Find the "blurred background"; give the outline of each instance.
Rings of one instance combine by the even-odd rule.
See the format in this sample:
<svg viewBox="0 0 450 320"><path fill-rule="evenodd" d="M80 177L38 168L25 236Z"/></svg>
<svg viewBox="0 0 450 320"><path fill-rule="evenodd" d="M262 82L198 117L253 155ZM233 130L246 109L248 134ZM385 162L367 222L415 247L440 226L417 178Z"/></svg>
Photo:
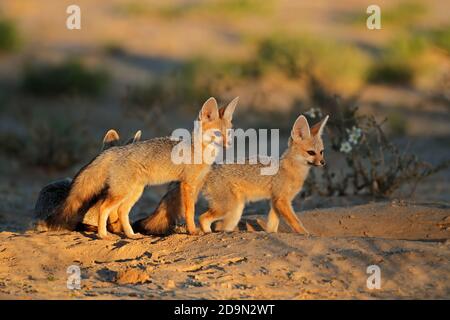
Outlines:
<svg viewBox="0 0 450 320"><path fill-rule="evenodd" d="M374 1L354 0L341 1L249 0L105 0L89 1L41 0L1 0L0 9L0 229L17 230L23 229L23 217L30 217L40 188L53 180L73 175L100 150L102 138L108 129L116 128L124 140L141 128L144 139L170 134L174 128L190 127L203 101L213 95L223 105L236 96L241 96L234 127L249 128L280 128L284 142L295 118L301 113L309 113L312 123L324 113L331 113L330 131L327 174L316 174L310 179L336 179L326 185L322 196L364 196L365 201L386 197L411 197L418 201L449 202L450 174L448 167L450 134L450 2L445 0L419 1L380 1L382 30L368 30L366 9ZM343 147L345 132L363 126L359 118L372 115L378 124L368 129L383 130L383 139L396 146L395 152L386 144L387 155L377 159L370 155L359 162L357 144L350 150ZM68 30L66 7L75 3L81 7L81 30ZM165 189L153 189L139 204L148 213ZM298 200L309 199L316 189L312 181ZM355 162L365 165L369 174L352 171ZM375 141L365 150L370 153L372 146L383 144L367 134L364 141ZM350 174L336 172L340 163L347 164ZM403 184L412 180L414 193L403 190ZM369 173L379 167L379 180ZM340 114L346 114L350 119L339 122ZM359 173L364 183L353 181ZM413 158L401 158L406 151ZM392 191L384 185L395 185ZM389 169L388 175L380 165Z"/></svg>

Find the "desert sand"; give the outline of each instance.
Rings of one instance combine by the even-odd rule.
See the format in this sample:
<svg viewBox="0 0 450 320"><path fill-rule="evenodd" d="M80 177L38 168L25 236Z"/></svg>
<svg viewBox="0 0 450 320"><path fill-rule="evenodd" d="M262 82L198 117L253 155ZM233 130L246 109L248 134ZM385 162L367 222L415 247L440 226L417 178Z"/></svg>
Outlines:
<svg viewBox="0 0 450 320"><path fill-rule="evenodd" d="M263 231L265 215L244 216L236 232L188 236L180 226L176 234L163 237L147 236L137 241L118 237L112 241L98 240L94 233L26 231L22 233L5 231L0 233L0 298L7 299L238 299L394 299L400 298L427 299L446 299L450 298L450 209L447 205L409 203L394 201L349 207L309 210L298 214L312 235L308 237L289 232L287 225L281 225L279 234L271 234ZM81 289L72 291L67 288L67 268L72 265L79 266L81 271ZM370 264L379 266L381 273L381 289L368 289L366 283L368 277L367 268Z"/></svg>

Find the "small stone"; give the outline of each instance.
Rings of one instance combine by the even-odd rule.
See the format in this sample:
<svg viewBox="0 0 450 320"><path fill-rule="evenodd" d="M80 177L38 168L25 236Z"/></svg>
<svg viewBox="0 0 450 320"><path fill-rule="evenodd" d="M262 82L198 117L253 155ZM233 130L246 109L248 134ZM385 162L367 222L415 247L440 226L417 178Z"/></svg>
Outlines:
<svg viewBox="0 0 450 320"><path fill-rule="evenodd" d="M176 286L174 280L168 280L166 286L166 288L171 289L175 288Z"/></svg>
<svg viewBox="0 0 450 320"><path fill-rule="evenodd" d="M116 283L123 285L126 284L140 284L145 283L150 281L150 277L148 273L142 270L135 268L131 268L123 271L119 271L117 274L116 279L115 278Z"/></svg>

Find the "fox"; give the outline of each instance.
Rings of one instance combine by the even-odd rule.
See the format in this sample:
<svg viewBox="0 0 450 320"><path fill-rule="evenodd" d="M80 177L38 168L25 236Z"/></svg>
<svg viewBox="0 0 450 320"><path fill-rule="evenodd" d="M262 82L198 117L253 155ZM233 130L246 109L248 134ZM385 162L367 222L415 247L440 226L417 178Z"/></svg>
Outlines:
<svg viewBox="0 0 450 320"><path fill-rule="evenodd" d="M278 232L280 214L295 232L310 234L295 214L292 207L292 200L301 190L312 166L320 167L325 165L322 134L329 117L327 116L319 122L310 128L306 117L300 115L294 123L288 142L288 147L282 155L277 173L273 175L260 175L261 164L214 164L205 179L201 192L208 202L210 208L199 217L200 229L205 233L211 232L211 224L217 220L216 231L234 231L240 219L246 203L267 199L271 200L271 206L265 228L267 232ZM160 235L168 233L173 226L182 216L182 208L179 204L180 190L178 185L173 184L164 196L155 211L148 217L135 222L134 227L142 233Z"/></svg>
<svg viewBox="0 0 450 320"><path fill-rule="evenodd" d="M36 225L39 229L46 229L42 224L42 220L47 218L54 213L55 209L65 200L69 192L72 181L72 179L67 176L66 178L55 181L43 187L39 193L34 209L34 214L37 219L39 219ZM100 151L101 152L110 148L120 145L120 138L118 132L113 129L108 130L103 139ZM117 213L113 212L110 216L108 227L112 232L117 233L121 231L121 227L118 218ZM97 214L88 210L82 222L83 224L83 229L92 229L91 226L96 226L97 221L93 221L93 217ZM140 141L142 133L139 129L133 137L124 142L124 145Z"/></svg>
<svg viewBox="0 0 450 320"><path fill-rule="evenodd" d="M140 234L135 234L129 220L129 213L131 209L141 196L145 187L179 181L181 194L181 200L184 210L188 233L194 235L199 233L194 220L194 212L197 192L200 188L203 181L211 166L211 161L205 161L205 151L228 144L228 134L232 126L233 114L239 98L233 99L226 107L219 109L216 99L211 97L203 105L197 118L202 134L198 137L199 133L193 130L193 139L175 139L171 137L156 138L123 146L117 146L104 151L85 166L78 172L72 182L68 196L57 209L54 215L45 220L50 229L64 229L73 230L83 214L91 207L99 212L98 217L98 230L97 234L100 239L112 239L107 230L107 221L112 211L117 210L119 220L125 234L128 238L135 239L141 238ZM181 145L187 146L195 155L197 144L201 149L201 162L175 162L172 157L174 148Z"/></svg>

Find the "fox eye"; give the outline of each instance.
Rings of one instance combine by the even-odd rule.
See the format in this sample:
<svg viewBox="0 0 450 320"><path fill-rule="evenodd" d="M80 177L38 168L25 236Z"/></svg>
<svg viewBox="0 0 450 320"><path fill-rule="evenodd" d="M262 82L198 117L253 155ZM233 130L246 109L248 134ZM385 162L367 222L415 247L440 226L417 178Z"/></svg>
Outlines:
<svg viewBox="0 0 450 320"><path fill-rule="evenodd" d="M321 150L320 153L322 155L323 155L323 151L325 150Z"/></svg>
<svg viewBox="0 0 450 320"><path fill-rule="evenodd" d="M308 150L307 153L312 156L316 155L315 151L312 150Z"/></svg>
<svg viewBox="0 0 450 320"><path fill-rule="evenodd" d="M214 131L214 135L217 137L221 137L222 135L223 134L219 131Z"/></svg>

